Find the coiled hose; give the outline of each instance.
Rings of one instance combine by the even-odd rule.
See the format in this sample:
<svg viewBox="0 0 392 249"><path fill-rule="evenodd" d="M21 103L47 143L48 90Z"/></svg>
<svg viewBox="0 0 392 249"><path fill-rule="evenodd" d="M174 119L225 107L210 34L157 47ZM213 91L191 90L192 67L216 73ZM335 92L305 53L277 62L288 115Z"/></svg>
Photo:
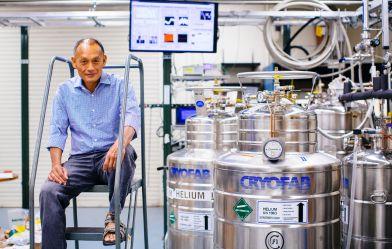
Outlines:
<svg viewBox="0 0 392 249"><path fill-rule="evenodd" d="M318 66L328 59L337 44L337 30L338 26L336 21L325 21L329 31L329 34L324 36L324 37L320 44L314 52L305 57L300 59L292 57L282 50L278 44L274 40L272 35L274 30L273 20L270 16L266 21L264 28L264 40L268 50L277 63L291 69L307 70ZM273 11L279 11L294 7L297 9L310 9L312 10L317 9L321 11L331 11L331 9L326 5L316 0L302 1L304 0L287 0L274 6Z"/></svg>

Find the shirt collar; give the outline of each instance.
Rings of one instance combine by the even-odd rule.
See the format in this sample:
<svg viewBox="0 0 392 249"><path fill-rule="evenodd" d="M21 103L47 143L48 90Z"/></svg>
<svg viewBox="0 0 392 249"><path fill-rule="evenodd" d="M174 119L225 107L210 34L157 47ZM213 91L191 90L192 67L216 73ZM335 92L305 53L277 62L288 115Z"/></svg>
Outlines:
<svg viewBox="0 0 392 249"><path fill-rule="evenodd" d="M103 72L102 71L102 76L101 74L100 80L98 84L99 86L99 84L103 84L110 85L111 83L109 79L109 75L107 73ZM81 77L79 76L77 76L75 81L74 83L74 87L77 88L77 87L81 88L83 86Z"/></svg>

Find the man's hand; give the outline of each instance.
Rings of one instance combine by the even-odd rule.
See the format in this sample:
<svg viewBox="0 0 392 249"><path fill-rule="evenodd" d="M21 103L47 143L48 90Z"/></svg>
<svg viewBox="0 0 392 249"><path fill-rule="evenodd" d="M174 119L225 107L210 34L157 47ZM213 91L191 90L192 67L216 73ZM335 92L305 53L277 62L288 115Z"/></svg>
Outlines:
<svg viewBox="0 0 392 249"><path fill-rule="evenodd" d="M113 170L115 170L117 158L118 148L118 141L116 141L110 148L107 153L105 159L103 166L103 171L107 171L109 172ZM121 161L122 161L125 155L125 147L124 145L122 153L122 157Z"/></svg>
<svg viewBox="0 0 392 249"><path fill-rule="evenodd" d="M49 174L48 179L51 181L64 185L66 185L66 183L68 179L68 174L66 169L60 164L54 164L52 167L51 171Z"/></svg>

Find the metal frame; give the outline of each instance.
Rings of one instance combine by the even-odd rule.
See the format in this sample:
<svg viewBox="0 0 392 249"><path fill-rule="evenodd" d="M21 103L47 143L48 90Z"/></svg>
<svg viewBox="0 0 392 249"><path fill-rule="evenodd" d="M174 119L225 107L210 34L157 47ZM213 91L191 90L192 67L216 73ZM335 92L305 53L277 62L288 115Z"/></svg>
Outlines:
<svg viewBox="0 0 392 249"><path fill-rule="evenodd" d="M3 26L57 26L96 26L97 22L102 26L129 26L129 11L88 11L48 12L26 11L14 12L8 11L6 12L0 12L0 24ZM283 17L287 19L295 20L299 18L306 18L321 17L327 19L342 19L343 22L349 21L350 18L357 18L361 16L362 12L358 10L356 11L220 11L218 14L218 23L220 26L227 25L237 25L241 24L246 25L261 25L266 18L273 17Z"/></svg>
<svg viewBox="0 0 392 249"><path fill-rule="evenodd" d="M135 184L131 186L131 190L137 194L137 188L142 187L143 212L144 232L144 244L145 249L149 249L148 238L147 211L146 188L145 155L145 141L144 100L144 71L141 59L129 53L123 66L106 66L107 69L120 68L125 69L124 78L124 93L121 106L121 116L119 126L119 143L118 158L121 158L123 143L126 104L129 81L129 73L131 68L139 69L140 81L140 95L141 117L141 131L140 129L141 149L142 179ZM74 77L74 69L70 60L62 57L56 56L51 59L49 66L42 104L39 124L38 128L30 180L29 185L29 195L30 199L29 204L29 213L30 219L29 223L30 227L30 249L34 249L34 233L35 229L34 225L35 221L34 214L34 191L37 171L42 137L45 120L47 106L54 65L56 61L67 63L70 71L70 76ZM119 227L120 221L120 202L119 193L120 173L121 161L117 159L116 167L114 193L115 203L115 217L116 247L117 249L121 248L121 244L120 235ZM76 209L74 209L74 226L77 227L77 216ZM136 207L134 207L133 217L135 217L135 213ZM128 212L128 220L127 224L129 225L129 218L130 214ZM131 64L131 61L135 61L137 64ZM131 246L133 246L133 239L131 242ZM76 199L74 199L74 204L76 204ZM136 204L136 195L135 200L134 204ZM133 218L132 224L134 224L134 220ZM133 235L133 227L131 233Z"/></svg>
<svg viewBox="0 0 392 249"><path fill-rule="evenodd" d="M163 209L164 215L164 236L166 236L167 228L167 203L166 198L167 194L167 190L166 186L167 182L167 174L166 159L168 155L172 152L171 141L172 112L172 108L171 103L172 105L171 92L171 69L172 63L171 58L171 53L163 53L163 134L164 132L163 141L163 165L165 165L163 168L163 203L164 211Z"/></svg>
<svg viewBox="0 0 392 249"><path fill-rule="evenodd" d="M29 131L29 98L28 100L29 92L29 38L28 27L21 27L21 150L22 158L21 162L22 168L22 208L28 209L29 203L29 198L28 194L29 190Z"/></svg>

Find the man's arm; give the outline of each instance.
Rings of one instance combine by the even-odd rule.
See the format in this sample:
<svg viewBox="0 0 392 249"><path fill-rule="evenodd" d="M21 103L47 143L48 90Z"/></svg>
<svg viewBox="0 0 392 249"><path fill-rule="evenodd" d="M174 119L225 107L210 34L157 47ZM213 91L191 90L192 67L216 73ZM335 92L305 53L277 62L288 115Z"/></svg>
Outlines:
<svg viewBox="0 0 392 249"><path fill-rule="evenodd" d="M60 148L59 148L54 147L50 148L50 153L52 164L52 168L50 173L49 174L48 179L51 181L57 182L57 183L65 185L67 180L68 180L68 175L66 170L62 165L61 163L62 151Z"/></svg>
<svg viewBox="0 0 392 249"><path fill-rule="evenodd" d="M131 84L130 84L128 88L127 103L125 117L124 131L123 155L122 160L125 153L125 149L127 145L129 145L132 140L136 138L140 130L140 110L139 105L137 101L136 96ZM110 171L115 169L118 147L118 138L109 150L106 156L105 161L103 165L103 171ZM124 81L122 81L120 85L122 90ZM121 94L121 100L123 95Z"/></svg>
<svg viewBox="0 0 392 249"><path fill-rule="evenodd" d="M103 165L103 170L106 171L111 171L115 169L118 150L119 147L118 138L108 151ZM134 128L130 126L125 126L124 129L123 147L122 150L122 161L125 154L125 150L127 146L127 144L128 146L135 135L135 133L136 133Z"/></svg>
<svg viewBox="0 0 392 249"><path fill-rule="evenodd" d="M64 104L62 100L63 96L61 93L61 87L57 91L53 101L52 113L52 117L50 127L50 135L49 142L47 147L50 152L51 159L52 163L52 168L49 174L48 179L57 183L65 185L68 178L66 169L62 167L61 161L62 153L64 149L67 137L67 130L69 126L69 122L67 113Z"/></svg>

